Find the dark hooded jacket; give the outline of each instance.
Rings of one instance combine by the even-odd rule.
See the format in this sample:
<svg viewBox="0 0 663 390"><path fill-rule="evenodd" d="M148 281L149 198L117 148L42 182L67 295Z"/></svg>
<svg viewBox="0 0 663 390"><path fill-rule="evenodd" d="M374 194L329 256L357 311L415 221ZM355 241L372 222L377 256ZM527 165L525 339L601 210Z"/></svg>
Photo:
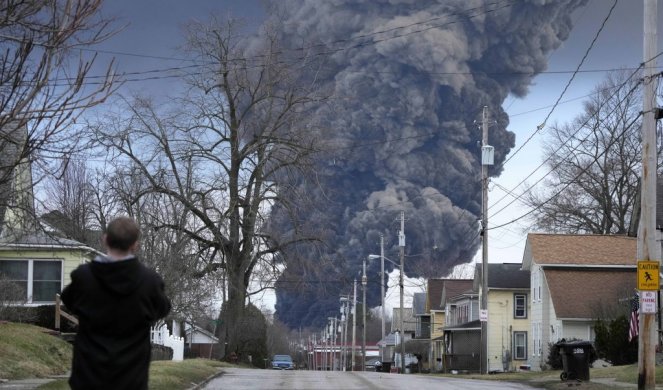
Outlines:
<svg viewBox="0 0 663 390"><path fill-rule="evenodd" d="M150 327L157 320L167 315L170 309L170 303L164 292L164 283L160 276L140 263L137 258L117 261L108 261L102 257L90 263L82 265L71 273L71 282L62 292L62 301L71 312L78 316L79 326L75 341L71 376L69 382L72 389L147 389L151 349L150 340Z"/></svg>

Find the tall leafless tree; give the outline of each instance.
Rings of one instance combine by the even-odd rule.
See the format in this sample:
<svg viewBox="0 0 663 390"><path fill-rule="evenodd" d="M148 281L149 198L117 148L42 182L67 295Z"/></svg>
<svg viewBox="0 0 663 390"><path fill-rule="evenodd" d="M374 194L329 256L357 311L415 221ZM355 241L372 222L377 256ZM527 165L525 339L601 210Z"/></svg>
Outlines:
<svg viewBox="0 0 663 390"><path fill-rule="evenodd" d="M584 112L569 123L552 127L550 136L545 147L544 157L551 172L540 191L529 190L528 202L535 209L536 227L553 232L608 234L624 234L628 232L630 220L637 193L641 155L640 130L640 119L641 102L638 90L638 75L631 72L617 71L608 75L605 81L596 87L593 93L584 105Z"/></svg>
<svg viewBox="0 0 663 390"><path fill-rule="evenodd" d="M295 175L289 173L306 170L311 154L315 152L315 143L309 128L314 123L308 112L320 99L314 85L304 77L307 60L298 53L293 64L269 29L264 29L260 40L241 38L241 26L237 21L213 18L210 24L195 22L187 27L187 54L201 64L200 73L185 75L189 90L177 100L172 110L158 109L147 99L133 99L126 106L131 115L115 117L94 128L99 144L116 152L115 163L136 171L145 186L130 202L135 202L146 196L157 194L180 206L181 220L177 223L165 221L154 229L169 229L182 233L196 244L186 252L205 259L205 265L196 269L200 277L223 269L227 279L227 295L219 330L222 346L241 353L240 337L245 319L248 289L257 270L278 269L275 265L281 248L295 241L315 239L313 232L300 231L296 222L292 222L293 230L286 235L272 233L267 222L270 208L279 205L297 215L297 199L279 197L281 191Z"/></svg>
<svg viewBox="0 0 663 390"><path fill-rule="evenodd" d="M110 28L112 21L100 17L99 10L103 0L7 0L0 3L0 119L0 209L0 218L7 201L9 184L15 167L20 161L30 161L43 171L50 173L62 171L64 158L80 146L78 132L75 128L76 120L85 110L102 102L115 89L111 62L103 75L92 77L91 72L96 58L84 50L106 38L113 32Z"/></svg>
<svg viewBox="0 0 663 390"><path fill-rule="evenodd" d="M63 174L59 178L53 177L49 178L45 191L47 196L44 203L47 213L42 217L66 237L73 239L91 246L98 246L98 235L95 237L91 234L94 226L93 221L94 194L90 179L90 174L83 160L67 160Z"/></svg>

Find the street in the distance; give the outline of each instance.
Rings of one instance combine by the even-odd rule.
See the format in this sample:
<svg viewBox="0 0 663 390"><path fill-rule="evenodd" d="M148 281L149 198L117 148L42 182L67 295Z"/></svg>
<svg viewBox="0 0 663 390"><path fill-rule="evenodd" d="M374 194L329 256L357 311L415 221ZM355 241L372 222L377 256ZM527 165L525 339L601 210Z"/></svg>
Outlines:
<svg viewBox="0 0 663 390"><path fill-rule="evenodd" d="M434 389L443 388L447 390L469 390L484 389L517 390L536 389L533 387L521 384L498 381L487 381L468 379L461 377L456 378L392 374L373 372L306 371L265 370L255 369L224 368L222 374L211 381L203 388L207 390L225 389L242 390L256 389L283 390L289 389L300 390L333 390L342 389L346 390L359 389Z"/></svg>

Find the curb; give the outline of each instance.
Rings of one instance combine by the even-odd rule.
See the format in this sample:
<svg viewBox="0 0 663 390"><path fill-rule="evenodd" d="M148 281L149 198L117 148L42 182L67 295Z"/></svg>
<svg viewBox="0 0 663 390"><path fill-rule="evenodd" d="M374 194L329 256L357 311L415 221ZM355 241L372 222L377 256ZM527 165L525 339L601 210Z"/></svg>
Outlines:
<svg viewBox="0 0 663 390"><path fill-rule="evenodd" d="M208 383L214 379L224 374L226 372L221 369L216 373L211 375L204 380L200 383L188 388L187 390L199 390Z"/></svg>

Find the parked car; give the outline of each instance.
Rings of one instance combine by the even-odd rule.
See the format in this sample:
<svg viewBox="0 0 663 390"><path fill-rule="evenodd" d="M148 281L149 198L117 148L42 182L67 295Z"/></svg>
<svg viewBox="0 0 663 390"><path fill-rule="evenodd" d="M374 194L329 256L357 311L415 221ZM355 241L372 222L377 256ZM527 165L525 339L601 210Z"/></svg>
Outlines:
<svg viewBox="0 0 663 390"><path fill-rule="evenodd" d="M272 359L272 369L289 370L293 370L295 367L291 356L289 355L274 355Z"/></svg>

